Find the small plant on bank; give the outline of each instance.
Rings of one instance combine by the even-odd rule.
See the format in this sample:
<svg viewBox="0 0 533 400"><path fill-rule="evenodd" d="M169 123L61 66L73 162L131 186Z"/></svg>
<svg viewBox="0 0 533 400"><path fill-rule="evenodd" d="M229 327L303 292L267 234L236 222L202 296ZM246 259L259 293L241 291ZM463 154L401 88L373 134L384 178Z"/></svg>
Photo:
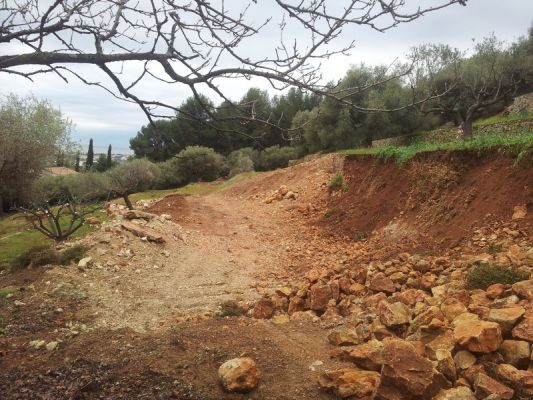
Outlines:
<svg viewBox="0 0 533 400"><path fill-rule="evenodd" d="M338 173L332 177L329 183L329 189L332 191L339 190L343 188L344 186L344 179L342 175L343 174Z"/></svg>
<svg viewBox="0 0 533 400"><path fill-rule="evenodd" d="M83 245L78 244L68 248L64 250L59 254L58 259L58 263L62 265L68 265L73 261L77 263L83 258L85 254L88 250L88 247Z"/></svg>
<svg viewBox="0 0 533 400"><path fill-rule="evenodd" d="M511 267L499 265L479 265L471 268L466 274L466 285L467 289L480 289L484 290L491 285L496 283L505 284L513 284L520 281L529 279L529 274L514 267Z"/></svg>
<svg viewBox="0 0 533 400"><path fill-rule="evenodd" d="M218 315L221 317L225 317L238 316L244 315L246 312L236 301L232 300L228 300L220 304L220 311Z"/></svg>

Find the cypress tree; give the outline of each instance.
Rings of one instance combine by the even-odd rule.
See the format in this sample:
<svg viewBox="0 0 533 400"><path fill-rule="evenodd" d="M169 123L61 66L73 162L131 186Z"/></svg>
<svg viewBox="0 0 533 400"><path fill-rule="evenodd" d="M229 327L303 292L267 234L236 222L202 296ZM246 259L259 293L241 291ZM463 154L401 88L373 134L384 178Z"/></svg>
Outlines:
<svg viewBox="0 0 533 400"><path fill-rule="evenodd" d="M81 152L77 151L76 156L75 171L78 172L80 171L80 153Z"/></svg>
<svg viewBox="0 0 533 400"><path fill-rule="evenodd" d="M112 166L112 148L111 143L108 148L107 157L107 169L111 168Z"/></svg>
<svg viewBox="0 0 533 400"><path fill-rule="evenodd" d="M94 160L93 141L93 140L91 137L89 144L86 161L86 170L88 170L92 167Z"/></svg>

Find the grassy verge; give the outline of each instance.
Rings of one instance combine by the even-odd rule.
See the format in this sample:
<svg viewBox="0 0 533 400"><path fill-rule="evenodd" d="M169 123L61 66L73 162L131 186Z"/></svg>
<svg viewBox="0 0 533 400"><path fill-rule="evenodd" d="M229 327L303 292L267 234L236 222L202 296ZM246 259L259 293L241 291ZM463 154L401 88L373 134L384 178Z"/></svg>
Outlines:
<svg viewBox="0 0 533 400"><path fill-rule="evenodd" d="M478 120L473 123L474 127L477 127L489 125L497 123L512 122L518 121L533 120L533 113L520 113L522 114L506 115L497 115L483 119Z"/></svg>
<svg viewBox="0 0 533 400"><path fill-rule="evenodd" d="M442 143L421 142L406 146L390 146L379 148L342 150L338 153L345 154L369 155L386 160L393 160L403 165L417 154L427 152L449 150L483 151L498 148L505 150L517 157L524 154L533 148L533 132L501 135L484 135L475 137L470 140L458 140Z"/></svg>
<svg viewBox="0 0 533 400"><path fill-rule="evenodd" d="M17 257L31 248L37 246L47 245L51 246L54 242L35 230L24 218L20 213L16 213L0 218L0 264L10 264ZM140 200L147 200L161 198L165 196L173 194L188 195L197 195L210 193L230 187L235 184L245 180L257 174L256 172L249 172L240 174L228 180L205 183L193 183L177 189L159 190L155 190L137 193L130 196L131 201L134 203ZM71 237L75 238L84 236L94 230L94 226L86 224ZM106 220L107 216L104 211L99 209L92 216L96 217L102 222ZM123 204L123 199L117 199L116 202ZM69 223L66 217L64 221L65 226Z"/></svg>

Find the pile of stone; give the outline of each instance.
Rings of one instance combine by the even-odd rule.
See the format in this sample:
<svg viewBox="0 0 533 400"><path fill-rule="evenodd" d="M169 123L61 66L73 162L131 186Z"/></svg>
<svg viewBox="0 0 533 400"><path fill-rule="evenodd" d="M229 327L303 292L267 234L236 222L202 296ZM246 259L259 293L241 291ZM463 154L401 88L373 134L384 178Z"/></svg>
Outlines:
<svg viewBox="0 0 533 400"><path fill-rule="evenodd" d="M298 196L296 192L293 191L288 189L287 186L283 185L280 188L275 191L268 197L264 200L264 204L269 204L273 202L273 201L290 200L296 200Z"/></svg>
<svg viewBox="0 0 533 400"><path fill-rule="evenodd" d="M533 248L509 242L504 244L502 251L472 256L446 257L425 257L403 253L395 259L382 263L374 262L367 265L342 265L336 268L310 271L305 282L297 287L281 287L259 300L251 311L251 316L259 319L287 314L291 320L309 318L322 322L325 327L333 328L327 339L334 348L330 356L352 363L348 368L328 372L320 378L319 385L342 398L363 399L379 398L384 399L483 399L495 393L501 399L533 399L533 361L530 356L533 340L533 280L525 280L512 285L494 284L483 290L465 290L465 272L476 265L496 263L514 266L530 273L533 266ZM471 241L474 246L484 242L482 232L478 232Z"/></svg>

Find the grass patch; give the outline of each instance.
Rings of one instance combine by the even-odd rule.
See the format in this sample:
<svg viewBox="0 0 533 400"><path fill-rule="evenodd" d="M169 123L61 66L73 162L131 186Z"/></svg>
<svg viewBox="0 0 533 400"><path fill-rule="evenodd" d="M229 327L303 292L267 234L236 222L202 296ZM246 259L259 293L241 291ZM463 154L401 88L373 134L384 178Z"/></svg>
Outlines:
<svg viewBox="0 0 533 400"><path fill-rule="evenodd" d="M220 311L218 314L219 317L223 317L240 316L246 314L246 310L243 309L236 301L232 300L228 300L220 304Z"/></svg>
<svg viewBox="0 0 533 400"><path fill-rule="evenodd" d="M474 127L478 127L483 126L490 125L498 123L511 122L520 121L533 120L533 113L519 113L521 114L505 115L497 115L475 121L473 124Z"/></svg>
<svg viewBox="0 0 533 400"><path fill-rule="evenodd" d="M89 248L86 246L79 244L68 248L60 252L58 258L58 263L62 265L67 265L74 261L76 263L80 261L85 255Z"/></svg>
<svg viewBox="0 0 533 400"><path fill-rule="evenodd" d="M403 165L419 153L438 151L448 151L457 150L474 151L478 152L500 148L516 157L527 152L533 148L533 132L526 132L528 133L483 135L477 136L469 140L457 140L441 143L421 142L406 146L390 146L379 148L351 149L339 151L340 154L357 155L370 155L386 161L393 160L399 164Z"/></svg>
<svg viewBox="0 0 533 400"><path fill-rule="evenodd" d="M338 173L337 172L330 180L329 185L328 185L330 190L338 190L344 187L344 180L342 174Z"/></svg>
<svg viewBox="0 0 533 400"><path fill-rule="evenodd" d="M38 246L34 246L23 252L15 258L11 264L12 270L21 270L30 267L38 267L50 264L54 264L57 263L59 255L57 251L46 245L40 245Z"/></svg>
<svg viewBox="0 0 533 400"><path fill-rule="evenodd" d="M467 289L482 289L484 290L491 285L496 283L505 284L513 284L520 281L529 279L529 274L514 267L503 266L499 265L478 265L480 266L475 266L468 270L466 274L466 285Z"/></svg>
<svg viewBox="0 0 533 400"><path fill-rule="evenodd" d="M0 290L0 298L6 298L11 295L14 295L16 291L16 289L12 287L6 287L1 289Z"/></svg>

